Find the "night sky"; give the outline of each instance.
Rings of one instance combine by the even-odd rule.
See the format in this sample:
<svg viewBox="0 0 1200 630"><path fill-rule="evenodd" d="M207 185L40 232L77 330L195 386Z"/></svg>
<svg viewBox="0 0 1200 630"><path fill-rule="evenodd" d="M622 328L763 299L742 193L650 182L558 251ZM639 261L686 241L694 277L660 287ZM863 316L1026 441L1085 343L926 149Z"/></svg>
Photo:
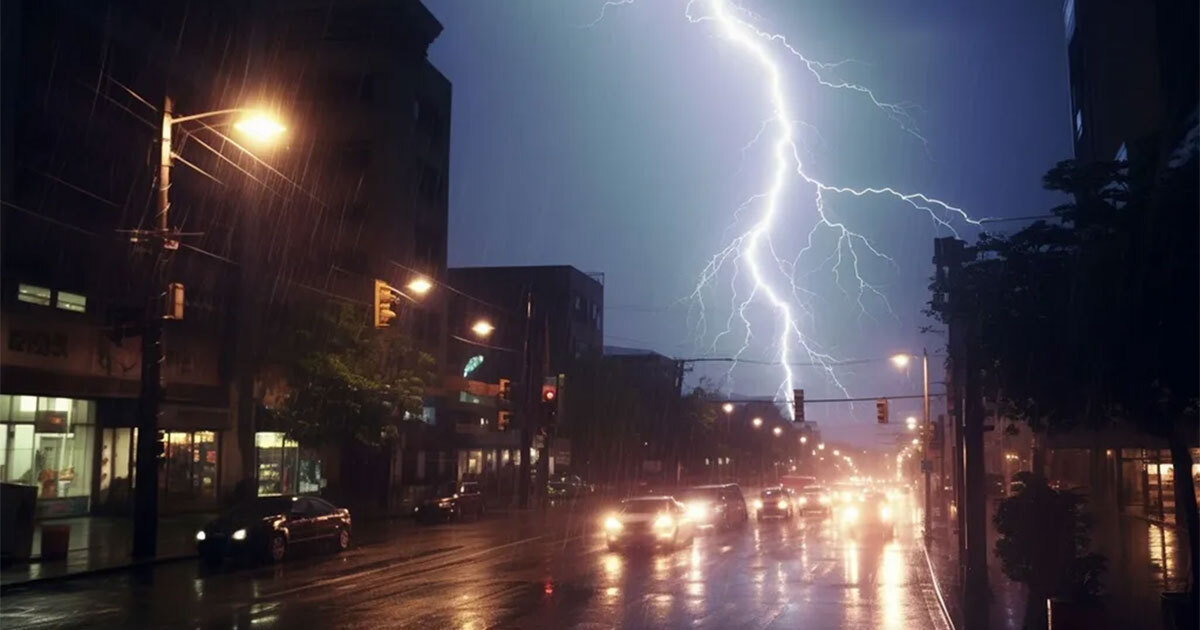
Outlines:
<svg viewBox="0 0 1200 630"><path fill-rule="evenodd" d="M563 264L606 274L606 344L648 348L676 358L733 356L746 335L739 326L712 347L731 312L729 267L706 294L708 333L701 335L688 299L706 262L758 215L751 206L734 225L734 208L765 187L770 135L742 152L770 114L761 69L710 24L692 24L684 17L684 2L649 0L608 8L602 21L589 29L603 2L424 0L446 29L431 48L430 59L453 83L449 261L452 266ZM914 114L927 146L898 126L860 94L821 87L784 48L771 48L784 69L807 170L829 184L860 187L884 185L936 197L962 207L976 218L1043 215L1057 200L1039 187L1042 173L1071 152L1063 20L1059 3L1031 0L986 3L924 0L774 2L748 2L760 28L782 34L808 57L823 61L858 60L838 68L843 78L872 88L881 100L918 104ZM839 359L879 358L900 351L942 352L944 334L921 334L934 237L946 235L925 213L888 198L831 198L827 209L893 259L894 265L860 250L860 274L886 296L887 302L867 291L860 306L851 268L842 266L840 287L826 259L834 252L835 234L820 231L798 266L813 316L802 323L812 342ZM775 250L790 262L803 247L815 216L812 188L792 177L772 238ZM852 397L919 393L920 369L905 376L885 361L839 368L836 373ZM827 438L874 442L874 405L809 405L807 419L819 421ZM771 395L782 381L779 367L741 364L722 385L744 395ZM774 314L759 301L746 312L755 329L744 358L768 361L778 356ZM800 366L796 373L809 399L844 396L821 371ZM893 404L893 422L919 412L919 401ZM728 366L707 364L691 374L722 380ZM976 229L959 222L959 235L973 241ZM941 357L931 361L934 381L941 381ZM736 285L744 296L750 286L742 275ZM1010 232L1020 223L1001 223L994 227Z"/></svg>

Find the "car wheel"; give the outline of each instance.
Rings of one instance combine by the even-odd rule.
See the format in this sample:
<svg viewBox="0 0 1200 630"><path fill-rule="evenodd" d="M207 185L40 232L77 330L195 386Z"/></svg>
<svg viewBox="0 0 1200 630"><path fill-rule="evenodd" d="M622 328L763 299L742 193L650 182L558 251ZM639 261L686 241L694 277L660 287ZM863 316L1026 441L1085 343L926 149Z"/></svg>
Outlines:
<svg viewBox="0 0 1200 630"><path fill-rule="evenodd" d="M339 529L335 538L336 551L340 552L348 549L350 542L350 532L344 528L339 528Z"/></svg>
<svg viewBox="0 0 1200 630"><path fill-rule="evenodd" d="M279 563L285 558L287 550L287 540L283 534L275 534L269 541L267 553L267 558L270 562Z"/></svg>

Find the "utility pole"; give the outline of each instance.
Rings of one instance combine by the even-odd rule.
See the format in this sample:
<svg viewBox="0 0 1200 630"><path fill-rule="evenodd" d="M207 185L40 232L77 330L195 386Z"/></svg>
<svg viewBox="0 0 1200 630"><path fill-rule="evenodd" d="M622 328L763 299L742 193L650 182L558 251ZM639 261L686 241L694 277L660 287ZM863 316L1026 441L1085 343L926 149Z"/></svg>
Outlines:
<svg viewBox="0 0 1200 630"><path fill-rule="evenodd" d="M166 358L163 340L164 270L170 253L178 244L169 238L169 192L172 161L172 99L165 97L160 140L160 155L154 231L148 239L151 262L145 293L145 312L142 334L140 392L136 425L138 431L134 513L133 554L134 558L153 558L156 554L158 507L158 468L159 456L157 447L160 406L163 391L162 370ZM141 242L140 234L135 233L134 242Z"/></svg>
<svg viewBox="0 0 1200 630"><path fill-rule="evenodd" d="M925 489L923 523L925 540L929 541L932 535L931 522L932 501L931 484L932 460L930 454L933 437L933 430L930 414L930 399L929 364L927 349L923 348L922 353L923 379L923 412L924 450L922 461Z"/></svg>
<svg viewBox="0 0 1200 630"><path fill-rule="evenodd" d="M541 387L535 388L530 351L530 345L532 314L532 287L526 287L524 334L520 375L523 386L523 395L521 401L520 426L520 456L518 470L518 507L527 508L529 504L530 478L531 471L530 460L530 452L532 448L532 411L535 407L533 400L535 390Z"/></svg>

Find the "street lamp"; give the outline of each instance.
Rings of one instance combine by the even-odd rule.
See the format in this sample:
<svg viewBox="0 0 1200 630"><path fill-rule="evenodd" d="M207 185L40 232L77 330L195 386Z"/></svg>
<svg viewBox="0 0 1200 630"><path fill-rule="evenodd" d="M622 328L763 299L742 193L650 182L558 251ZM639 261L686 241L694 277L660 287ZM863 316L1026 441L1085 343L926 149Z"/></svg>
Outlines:
<svg viewBox="0 0 1200 630"><path fill-rule="evenodd" d="M756 417L752 419L752 424L755 429L761 428L763 424L763 421L761 417Z"/></svg>
<svg viewBox="0 0 1200 630"><path fill-rule="evenodd" d="M783 434L783 430L781 427L777 426L773 428L773 433L775 437L779 437Z"/></svg>
<svg viewBox="0 0 1200 630"><path fill-rule="evenodd" d="M807 444L808 438L807 440L807 436L800 436L799 440L801 444Z"/></svg>
<svg viewBox="0 0 1200 630"><path fill-rule="evenodd" d="M833 451L833 455L836 457L840 456L840 451L836 449Z"/></svg>
<svg viewBox="0 0 1200 630"><path fill-rule="evenodd" d="M425 277L417 277L409 282L406 286L407 288L417 295L424 295L432 289L433 283Z"/></svg>
<svg viewBox="0 0 1200 630"><path fill-rule="evenodd" d="M158 496L158 431L163 393L162 367L166 362L166 353L162 340L165 303L161 298L166 287L166 258L180 246L172 234L169 222L171 175L174 155L172 142L174 126L180 123L230 114L244 114L248 115L234 124L236 130L260 142L271 140L282 134L285 128L259 110L244 108L223 109L186 116L174 116L173 100L169 96L164 99L159 137L159 158L154 220L150 230L133 230L130 241L137 243L147 242L153 257L153 271L147 275L142 343L139 399L136 424L138 432L134 520L132 555L136 558L152 558L157 554Z"/></svg>
<svg viewBox="0 0 1200 630"><path fill-rule="evenodd" d="M723 411L727 414L731 414L734 410L734 406L731 402L727 402L722 405Z"/></svg>
<svg viewBox="0 0 1200 630"><path fill-rule="evenodd" d="M928 357L927 350L923 349L921 354L923 379L923 422L922 426L925 431L926 440L932 440L932 431L930 427L930 406ZM928 453L930 444L927 442L925 451L922 455L922 468L924 472L925 490L924 523L924 535L927 540L931 535L931 466L925 463ZM892 362L899 368L903 369L909 365L910 359L915 357L905 354L898 354L891 357ZM920 444L918 439L913 439L913 445Z"/></svg>
<svg viewBox="0 0 1200 630"><path fill-rule="evenodd" d="M825 450L826 447L824 443L819 443L818 445L818 449L821 450Z"/></svg>
<svg viewBox="0 0 1200 630"><path fill-rule="evenodd" d="M491 323L485 320L478 320L471 328L472 332L476 334L478 337L485 338L491 335L495 328Z"/></svg>

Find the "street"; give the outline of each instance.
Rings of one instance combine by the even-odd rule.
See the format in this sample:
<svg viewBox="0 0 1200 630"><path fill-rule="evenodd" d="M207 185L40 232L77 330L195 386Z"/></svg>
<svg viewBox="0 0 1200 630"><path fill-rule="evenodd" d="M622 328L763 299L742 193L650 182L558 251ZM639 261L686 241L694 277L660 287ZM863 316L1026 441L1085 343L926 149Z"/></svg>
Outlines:
<svg viewBox="0 0 1200 630"><path fill-rule="evenodd" d="M563 628L610 627L806 628L945 628L912 521L904 523L893 540L847 535L829 519L811 515L789 521L754 522L726 532L703 532L689 548L677 550L609 552L597 525L605 507L563 506L546 512L525 512L486 517L482 521L417 528L405 522L363 529L351 550L339 556L310 552L277 566L205 568L194 562L164 564L143 575L128 572L47 583L5 591L0 626L35 628L133 627L260 628L282 627Z"/></svg>

